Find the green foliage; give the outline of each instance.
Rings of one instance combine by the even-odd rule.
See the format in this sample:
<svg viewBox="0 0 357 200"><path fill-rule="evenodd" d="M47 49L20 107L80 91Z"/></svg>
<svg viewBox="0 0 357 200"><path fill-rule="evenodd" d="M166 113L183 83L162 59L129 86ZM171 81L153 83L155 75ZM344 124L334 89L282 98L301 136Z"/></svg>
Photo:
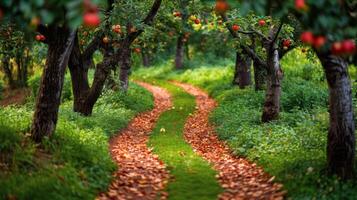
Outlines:
<svg viewBox="0 0 357 200"><path fill-rule="evenodd" d="M0 108L0 163L0 199L6 199L12 197L19 199L43 199L44 195L48 199L94 199L98 192L105 190L110 182L112 173L115 168L108 151L108 145L109 135L113 135L119 129L124 128L136 113L151 109L153 105L153 98L150 92L132 83L129 93L125 94L117 92L105 92L95 107L93 117L84 117L73 113L71 106L71 101L64 103L60 108L59 121L56 131L50 139L46 138L40 146L33 144L28 135L32 117L32 106L28 105L17 107Z"/></svg>
<svg viewBox="0 0 357 200"><path fill-rule="evenodd" d="M64 83L62 91L62 98L61 96L62 102L68 101L73 99L72 89L72 85L70 75L68 72L65 76ZM28 79L28 84L31 89L32 97L35 98L38 94L39 89L41 81L41 77L42 77L41 73L36 73Z"/></svg>
<svg viewBox="0 0 357 200"><path fill-rule="evenodd" d="M317 83L309 82L303 79L297 78L288 78L283 81L282 97L281 98L282 110L290 112L296 109L303 110L311 110L316 107L327 107L328 103L328 98L327 87L322 83Z"/></svg>
<svg viewBox="0 0 357 200"><path fill-rule="evenodd" d="M6 0L0 2L0 6L5 15L4 20L16 20L17 23L26 26L30 23L32 19L36 18L40 18L43 24L69 24L72 28L76 28L81 24L82 20L83 6L82 8L83 0L51 0L47 1L41 0L31 0L33 1L23 0L18 1L12 0ZM94 5L101 2L98 0L91 0L90 2L94 3Z"/></svg>
<svg viewBox="0 0 357 200"><path fill-rule="evenodd" d="M323 69L320 62L316 56L311 50L311 49L306 53L301 52L304 50L301 48L297 48L293 50L292 50L281 59L281 65L283 66L284 74L285 76L290 77L299 77L307 81L311 81L314 83L320 82L325 80L325 75L323 71ZM307 49L304 49L305 50L307 51Z"/></svg>
<svg viewBox="0 0 357 200"><path fill-rule="evenodd" d="M3 96L1 95L3 95L2 92L3 94L4 84L2 80L1 79L0 82L0 100L1 100Z"/></svg>
<svg viewBox="0 0 357 200"><path fill-rule="evenodd" d="M233 77L233 64L223 62L214 66L209 65L204 63L188 70L171 72L169 65L147 69L141 69L134 73L138 76L142 76L146 78L158 78L173 79L193 84L202 88L215 97L219 104L218 108L211 114L211 120L215 125L220 138L228 142L234 153L246 157L262 166L269 174L276 176L276 180L284 184L285 188L288 192L288 197L295 199L354 199L357 190L355 181L349 182L342 182L336 178L326 175L326 143L329 122L327 108L328 93L319 62L312 57L308 61L300 49L296 49L285 56L281 64L284 71L284 80L282 84L282 112L278 121L266 124L261 123L262 108L264 100L264 91L256 92L251 88L241 90L231 85L231 81ZM309 74L305 73L304 69L308 63L310 68Z"/></svg>

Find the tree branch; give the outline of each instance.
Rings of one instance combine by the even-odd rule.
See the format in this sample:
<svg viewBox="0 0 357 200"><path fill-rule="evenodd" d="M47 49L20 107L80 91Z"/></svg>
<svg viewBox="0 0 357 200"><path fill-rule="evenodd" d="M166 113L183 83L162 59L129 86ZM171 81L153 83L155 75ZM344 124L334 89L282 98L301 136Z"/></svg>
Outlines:
<svg viewBox="0 0 357 200"><path fill-rule="evenodd" d="M143 21L144 24L147 25L151 25L154 19L157 14L162 2L162 0L155 0L149 12ZM140 30L136 31L129 34L125 40L130 44L145 30Z"/></svg>
<svg viewBox="0 0 357 200"><path fill-rule="evenodd" d="M279 34L280 34L281 31L283 26L283 22L281 22L278 29L275 33L274 37L272 41L272 43L275 43L277 39Z"/></svg>

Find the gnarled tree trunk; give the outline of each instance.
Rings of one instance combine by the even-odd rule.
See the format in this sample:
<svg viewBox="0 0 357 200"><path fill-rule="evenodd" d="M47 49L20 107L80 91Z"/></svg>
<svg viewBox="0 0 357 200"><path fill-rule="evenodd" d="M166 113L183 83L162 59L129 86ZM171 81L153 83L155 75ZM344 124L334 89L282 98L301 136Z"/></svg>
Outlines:
<svg viewBox="0 0 357 200"><path fill-rule="evenodd" d="M47 58L37 98L31 131L32 139L36 142L41 142L45 136L50 136L54 131L57 123L59 104L60 106L61 95L63 86L65 70L72 50L75 36L74 32L70 33L69 29L62 27L54 27L50 26L48 29L48 35L46 36L48 43L48 47Z"/></svg>
<svg viewBox="0 0 357 200"><path fill-rule="evenodd" d="M267 74L266 69L262 66L257 61L253 61L254 75L255 91L264 90L266 82Z"/></svg>
<svg viewBox="0 0 357 200"><path fill-rule="evenodd" d="M264 105L262 118L262 122L270 122L279 118L280 107L281 85L281 81L283 76L282 71L280 67L279 55L278 51L275 47L268 55L268 60L267 81L267 85L265 101Z"/></svg>
<svg viewBox="0 0 357 200"><path fill-rule="evenodd" d="M93 43L93 47L85 53L87 55L82 55L79 47L77 39L72 52L71 57L69 64L70 71L72 80L72 86L74 98L74 111L80 113L85 116L91 115L95 104L101 94L106 81L109 74L112 68L113 64L112 59L109 58L113 53L111 49L106 49L102 63L97 64L96 68L93 82L91 87L89 86L88 77L88 69L90 65L91 56L97 48L98 42L97 44L95 40Z"/></svg>
<svg viewBox="0 0 357 200"><path fill-rule="evenodd" d="M83 109L83 105L87 96L89 92L90 88L88 80L88 67L90 66L89 61L87 66L82 56L80 48L78 44L78 37L76 37L75 45L74 45L73 49L69 62L69 66L72 84L73 98L74 98L73 103L73 108L74 112L79 112L80 114Z"/></svg>
<svg viewBox="0 0 357 200"><path fill-rule="evenodd" d="M330 124L328 133L327 156L329 173L338 175L341 179L348 179L352 178L353 174L355 155L355 127L353 115L352 92L348 72L348 63L341 58L327 53L316 52L323 66L327 79L329 90L329 102Z"/></svg>
<svg viewBox="0 0 357 200"><path fill-rule="evenodd" d="M185 52L184 44L185 46L184 41L184 35L182 34L178 37L177 42L176 50L175 65L176 69L181 69L183 68L184 56L184 50Z"/></svg>
<svg viewBox="0 0 357 200"><path fill-rule="evenodd" d="M243 56L238 52L236 54L235 72L234 74L233 85L239 85L240 88L243 89L251 84L251 60L249 57Z"/></svg>

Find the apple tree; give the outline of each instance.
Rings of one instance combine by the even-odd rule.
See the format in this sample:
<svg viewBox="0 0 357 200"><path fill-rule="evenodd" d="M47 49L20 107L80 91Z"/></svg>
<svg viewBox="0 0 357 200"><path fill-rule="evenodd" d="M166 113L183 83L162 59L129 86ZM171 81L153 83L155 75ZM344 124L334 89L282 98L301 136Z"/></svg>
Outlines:
<svg viewBox="0 0 357 200"><path fill-rule="evenodd" d="M356 55L357 23L356 2L352 0L313 0L267 1L263 0L257 1L250 1L242 0L240 7L247 13L253 9L257 15L269 15L276 19L281 21L288 15L294 15L304 30L300 39L304 44L312 47L320 60L325 73L329 89L329 102L330 124L328 135L327 154L328 170L330 174L335 174L344 179L352 178L355 158L355 128L353 112L351 85L348 72L348 65Z"/></svg>
<svg viewBox="0 0 357 200"><path fill-rule="evenodd" d="M83 2L78 0L76 1L69 0L51 1L32 1L22 0L18 1L10 0L6 0L0 2L1 17L2 23L15 23L24 27L26 33L34 31L38 32L36 39L48 45L46 64L43 73L39 91L36 102L35 111L31 130L31 134L34 141L41 142L45 136L49 136L54 132L57 122L62 89L63 85L65 71L74 43L76 32L76 28L84 21L88 21L88 15L92 15L92 22L94 18L99 21L98 13L94 4L88 0ZM83 11L86 13L82 16Z"/></svg>

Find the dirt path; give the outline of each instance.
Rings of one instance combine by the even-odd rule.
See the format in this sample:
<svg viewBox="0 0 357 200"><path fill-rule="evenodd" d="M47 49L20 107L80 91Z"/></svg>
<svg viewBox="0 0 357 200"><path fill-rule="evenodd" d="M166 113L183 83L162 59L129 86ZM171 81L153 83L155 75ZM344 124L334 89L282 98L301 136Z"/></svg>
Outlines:
<svg viewBox="0 0 357 200"><path fill-rule="evenodd" d="M132 199L138 200L157 199L167 199L167 194L163 191L170 177L164 164L147 147L148 135L152 130L161 113L169 109L172 105L170 94L166 90L144 83L137 83L152 92L155 98L155 107L152 111L141 114L131 121L128 127L124 130L116 137L111 140L110 145L111 154L113 158L117 163L119 168L115 175L114 179L107 193L100 194L98 198L102 200L109 199L127 200Z"/></svg>
<svg viewBox="0 0 357 200"><path fill-rule="evenodd" d="M233 156L228 147L222 142L218 138L214 131L214 129L209 123L209 114L216 106L216 102L212 99L208 97L206 93L199 89L187 84L175 83L178 86L182 88L187 92L196 97L196 101L198 108L194 115L189 118L185 126L185 133L184 133L186 141L191 144L195 151L201 155L206 159L213 164L215 169L219 172L218 178L221 185L226 191L218 197L222 200L231 199L268 199L283 199L284 193L282 190L282 185L274 182L272 177L264 173L263 169L251 163L244 159Z"/></svg>

